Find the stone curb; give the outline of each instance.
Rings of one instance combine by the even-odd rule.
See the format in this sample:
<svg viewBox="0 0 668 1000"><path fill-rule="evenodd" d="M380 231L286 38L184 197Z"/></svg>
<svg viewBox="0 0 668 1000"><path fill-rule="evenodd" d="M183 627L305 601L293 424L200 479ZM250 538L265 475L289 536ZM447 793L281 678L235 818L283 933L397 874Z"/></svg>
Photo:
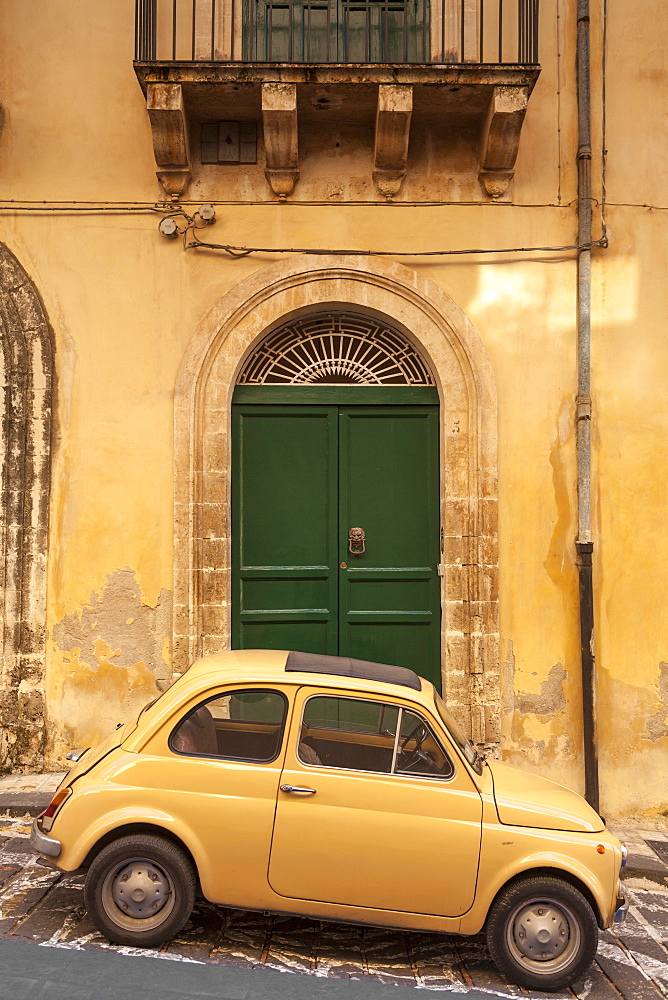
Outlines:
<svg viewBox="0 0 668 1000"><path fill-rule="evenodd" d="M43 792L25 792L1 791L0 796L0 817L14 817L31 816L35 817L41 814L49 804L53 796L53 792L49 791Z"/></svg>

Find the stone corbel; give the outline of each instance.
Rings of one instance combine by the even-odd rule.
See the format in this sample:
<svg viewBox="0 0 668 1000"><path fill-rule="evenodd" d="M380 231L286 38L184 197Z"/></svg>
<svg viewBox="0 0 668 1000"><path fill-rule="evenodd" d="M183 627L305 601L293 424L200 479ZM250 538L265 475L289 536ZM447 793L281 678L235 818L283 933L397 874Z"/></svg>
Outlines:
<svg viewBox="0 0 668 1000"><path fill-rule="evenodd" d="M377 189L382 196L389 200L398 194L406 174L410 127L413 101L413 85L387 84L380 84L378 88L378 99L376 119L373 179Z"/></svg>
<svg viewBox="0 0 668 1000"><path fill-rule="evenodd" d="M522 127L528 104L529 92L528 87L504 86L495 86L492 90L489 106L482 127L480 146L480 164L479 179L484 192L495 200L504 195L514 175L514 171Z"/></svg>
<svg viewBox="0 0 668 1000"><path fill-rule="evenodd" d="M151 126L155 159L158 167L157 176L164 190L171 200L178 200L186 191L191 179L187 121L181 83L150 83L147 89L147 109Z"/></svg>
<svg viewBox="0 0 668 1000"><path fill-rule="evenodd" d="M281 200L285 200L293 191L299 176L297 105L296 83L263 83L262 88L262 110L263 130L266 159L265 175L274 193Z"/></svg>

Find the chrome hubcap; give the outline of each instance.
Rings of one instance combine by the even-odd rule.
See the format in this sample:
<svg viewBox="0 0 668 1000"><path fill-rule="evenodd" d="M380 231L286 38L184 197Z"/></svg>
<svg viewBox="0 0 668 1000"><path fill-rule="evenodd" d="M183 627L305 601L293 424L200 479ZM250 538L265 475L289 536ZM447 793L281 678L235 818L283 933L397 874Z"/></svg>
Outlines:
<svg viewBox="0 0 668 1000"><path fill-rule="evenodd" d="M549 904L530 904L522 909L515 918L513 929L513 936L517 947L521 954L535 961L548 961L559 957L568 946L570 935L568 921L560 910Z"/></svg>
<svg viewBox="0 0 668 1000"><path fill-rule="evenodd" d="M112 901L128 916L137 919L154 916L163 908L171 893L170 886L166 876L158 867L145 861L133 860L122 867L115 873L111 888Z"/></svg>

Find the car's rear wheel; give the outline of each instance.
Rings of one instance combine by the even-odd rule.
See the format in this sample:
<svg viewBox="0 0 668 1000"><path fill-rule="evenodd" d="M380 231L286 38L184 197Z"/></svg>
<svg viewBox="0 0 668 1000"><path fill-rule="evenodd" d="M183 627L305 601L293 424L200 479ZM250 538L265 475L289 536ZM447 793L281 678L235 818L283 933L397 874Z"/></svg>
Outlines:
<svg viewBox="0 0 668 1000"><path fill-rule="evenodd" d="M195 901L196 877L191 861L179 847L161 837L146 835L134 835L121 838L106 846L95 858L88 871L84 888L84 898L87 911L96 928L113 942L136 946L150 946L162 943L175 935L183 927L191 913Z"/></svg>
<svg viewBox="0 0 668 1000"><path fill-rule="evenodd" d="M598 943L598 930L595 916L587 899L573 886L556 878L546 877L527 877L511 884L499 894L491 908L487 923L487 942L492 958L501 971L513 982L532 989L545 990L561 989L582 975L594 959Z"/></svg>

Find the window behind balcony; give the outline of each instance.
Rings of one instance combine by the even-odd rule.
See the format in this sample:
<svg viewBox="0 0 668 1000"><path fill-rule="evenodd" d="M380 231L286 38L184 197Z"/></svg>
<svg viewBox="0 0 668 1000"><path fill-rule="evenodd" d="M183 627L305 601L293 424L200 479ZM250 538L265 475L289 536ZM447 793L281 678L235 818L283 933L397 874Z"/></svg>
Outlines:
<svg viewBox="0 0 668 1000"><path fill-rule="evenodd" d="M244 0L244 58L249 61L339 63L412 63L429 62L429 13L428 0L305 0Z"/></svg>

